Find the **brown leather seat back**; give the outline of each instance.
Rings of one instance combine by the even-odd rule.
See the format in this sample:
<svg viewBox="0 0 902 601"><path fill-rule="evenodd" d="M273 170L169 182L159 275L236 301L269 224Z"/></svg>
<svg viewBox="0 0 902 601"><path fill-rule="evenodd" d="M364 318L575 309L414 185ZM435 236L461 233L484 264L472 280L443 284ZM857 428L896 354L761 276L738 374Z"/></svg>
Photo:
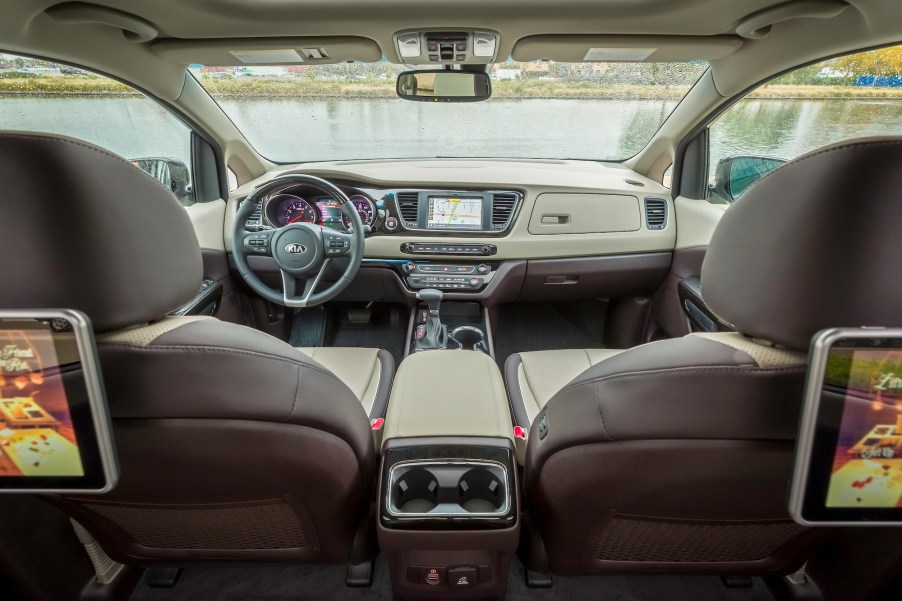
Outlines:
<svg viewBox="0 0 902 601"><path fill-rule="evenodd" d="M375 451L366 413L354 393L328 370L292 347L260 331L208 318L163 317L195 296L202 280L202 256L188 214L167 188L120 157L81 141L48 135L0 132L0 182L15 193L0 195L0 255L10 257L0 295L3 308L75 308L87 313L93 323L121 468L120 485L108 495L50 498L89 529L113 558L130 563L233 560L344 562L351 557L356 534L370 511Z"/></svg>

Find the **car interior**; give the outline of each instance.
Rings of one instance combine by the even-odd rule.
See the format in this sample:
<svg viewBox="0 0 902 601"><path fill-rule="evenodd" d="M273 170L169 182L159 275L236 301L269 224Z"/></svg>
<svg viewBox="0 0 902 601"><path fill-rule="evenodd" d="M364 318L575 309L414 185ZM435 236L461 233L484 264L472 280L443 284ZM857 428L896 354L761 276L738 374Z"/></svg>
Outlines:
<svg viewBox="0 0 902 601"><path fill-rule="evenodd" d="M829 327L902 326L902 281L896 271L902 243L902 4L896 0L460 0L449 4L408 0L87 0L0 0L0 310L75 309L90 319L109 417L119 480L109 490L0 495L0 597L14 601L393 599L852 601L898 599L902 586L902 530L888 526L810 526L793 519L788 506L812 336ZM19 355L0 345L0 477L43 472L15 436L66 437L60 416L20 415L7 403L33 384L11 377ZM881 456L889 466L902 448L899 437Z"/></svg>

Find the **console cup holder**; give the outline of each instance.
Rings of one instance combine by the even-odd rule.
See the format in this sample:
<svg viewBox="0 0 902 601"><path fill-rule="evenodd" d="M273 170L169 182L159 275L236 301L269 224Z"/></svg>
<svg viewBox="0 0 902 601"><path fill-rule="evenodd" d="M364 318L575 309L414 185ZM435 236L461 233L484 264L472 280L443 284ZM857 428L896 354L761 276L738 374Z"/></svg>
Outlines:
<svg viewBox="0 0 902 601"><path fill-rule="evenodd" d="M406 472L393 483L391 493L393 505L399 509L401 513L426 513L438 506L439 483L435 476L427 470L422 468L415 468Z"/></svg>
<svg viewBox="0 0 902 601"><path fill-rule="evenodd" d="M510 476L504 466L497 462L474 460L450 460L446 461L414 461L397 464L390 469L387 485L388 492L385 499L389 514L402 519L407 518L429 519L434 518L502 518L510 509L512 484L508 483Z"/></svg>
<svg viewBox="0 0 902 601"><path fill-rule="evenodd" d="M491 513L500 509L505 501L505 487L499 478L489 470L483 467L476 467L466 472L458 482L458 496L460 505L469 513Z"/></svg>
<svg viewBox="0 0 902 601"><path fill-rule="evenodd" d="M460 326L451 332L450 337L458 344L461 349L467 349L483 351L485 346L485 334L478 328L471 326Z"/></svg>

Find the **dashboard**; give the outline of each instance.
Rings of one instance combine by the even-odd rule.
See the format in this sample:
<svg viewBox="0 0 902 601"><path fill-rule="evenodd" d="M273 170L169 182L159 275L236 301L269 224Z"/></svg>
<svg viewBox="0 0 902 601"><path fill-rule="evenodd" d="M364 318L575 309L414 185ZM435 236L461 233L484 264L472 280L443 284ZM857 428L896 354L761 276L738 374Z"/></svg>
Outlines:
<svg viewBox="0 0 902 601"><path fill-rule="evenodd" d="M340 211L340 204L338 200L313 188L305 186L293 186L279 190L265 198L263 202L261 226L278 228L293 223L302 222L313 223L338 230L347 230L351 228L350 219ZM349 198L364 225L371 228L375 223L377 212L375 202L368 196L360 192L349 193Z"/></svg>

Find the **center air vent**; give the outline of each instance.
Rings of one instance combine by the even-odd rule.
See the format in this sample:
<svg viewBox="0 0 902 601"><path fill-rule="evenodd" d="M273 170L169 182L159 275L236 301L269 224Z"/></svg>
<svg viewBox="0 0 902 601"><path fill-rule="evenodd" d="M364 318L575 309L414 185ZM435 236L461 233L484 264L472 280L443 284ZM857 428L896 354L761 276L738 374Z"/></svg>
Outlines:
<svg viewBox="0 0 902 601"><path fill-rule="evenodd" d="M512 193L494 193L493 198L491 228L494 230L502 230L506 228L510 221L519 199L519 195Z"/></svg>
<svg viewBox="0 0 902 601"><path fill-rule="evenodd" d="M667 221L667 204L666 200L657 198L645 198L645 207L646 227L650 230L661 230L665 229Z"/></svg>
<svg viewBox="0 0 902 601"><path fill-rule="evenodd" d="M407 227L416 227L418 218L419 196L419 192L398 192L397 197L398 207L402 220Z"/></svg>

